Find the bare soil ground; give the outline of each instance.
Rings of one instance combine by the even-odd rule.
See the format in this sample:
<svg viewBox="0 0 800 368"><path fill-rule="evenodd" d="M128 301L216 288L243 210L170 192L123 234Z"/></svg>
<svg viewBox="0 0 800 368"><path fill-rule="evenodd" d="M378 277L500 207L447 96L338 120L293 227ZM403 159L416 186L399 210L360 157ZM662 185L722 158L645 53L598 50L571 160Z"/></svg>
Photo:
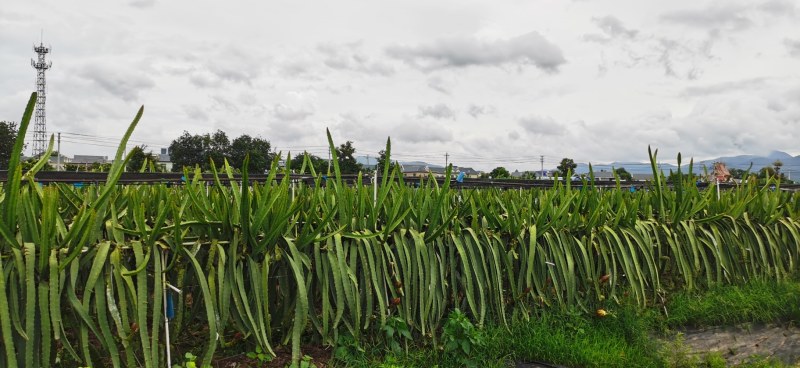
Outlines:
<svg viewBox="0 0 800 368"><path fill-rule="evenodd" d="M772 324L760 325L744 324L744 325L683 330L684 342L691 350L693 354L703 355L710 352L720 352L730 366L740 364L755 356L778 359L787 364L793 365L800 363L800 327L792 325L784 325Z"/></svg>

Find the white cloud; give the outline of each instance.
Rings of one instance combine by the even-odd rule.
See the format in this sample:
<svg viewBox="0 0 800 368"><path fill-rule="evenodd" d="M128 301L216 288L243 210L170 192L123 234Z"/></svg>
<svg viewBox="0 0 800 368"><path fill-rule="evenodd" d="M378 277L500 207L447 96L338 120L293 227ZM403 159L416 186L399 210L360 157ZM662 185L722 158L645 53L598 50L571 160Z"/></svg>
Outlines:
<svg viewBox="0 0 800 368"><path fill-rule="evenodd" d="M491 105L482 105L470 104L468 107L468 113L474 118L478 118L483 115L490 115L496 113L496 108Z"/></svg>
<svg viewBox="0 0 800 368"><path fill-rule="evenodd" d="M554 136L562 135L566 132L566 128L550 117L542 116L529 116L518 119L519 125L526 131L532 134Z"/></svg>
<svg viewBox="0 0 800 368"><path fill-rule="evenodd" d="M448 119L455 120L456 114L454 110L445 104L440 104L425 106L418 106L418 112L417 117L420 118L431 117L435 119Z"/></svg>
<svg viewBox="0 0 800 368"><path fill-rule="evenodd" d="M134 0L127 3L131 6L138 8L148 8L152 7L155 3L155 0Z"/></svg>
<svg viewBox="0 0 800 368"><path fill-rule="evenodd" d="M783 40L786 47L790 55L796 57L800 57L800 39L791 39L787 38Z"/></svg>
<svg viewBox="0 0 800 368"><path fill-rule="evenodd" d="M441 143L450 141L454 138L452 131L439 124L430 124L418 122L406 122L408 123L401 124L393 128L390 133L391 138L406 142L415 143L430 143L437 142Z"/></svg>
<svg viewBox="0 0 800 368"><path fill-rule="evenodd" d="M390 76L395 73L394 67L386 62L375 60L363 52L361 42L356 42L342 45L326 44L320 45L316 48L324 55L324 64L331 68L339 70L346 70L371 75Z"/></svg>
<svg viewBox="0 0 800 368"><path fill-rule="evenodd" d="M273 106L272 110L272 114L277 118L283 121L290 121L303 120L308 117L314 114L314 111L308 106L297 106L295 107L286 105L282 103L278 103Z"/></svg>
<svg viewBox="0 0 800 368"><path fill-rule="evenodd" d="M386 49L389 55L424 71L446 68L453 68L473 66L495 66L510 65L517 66L534 65L546 71L555 72L566 61L560 48L536 32L530 32L513 38L493 40L481 40L474 37L459 37L438 39L431 43L421 44L414 46L393 46Z"/></svg>
<svg viewBox="0 0 800 368"><path fill-rule="evenodd" d="M78 69L76 74L80 77L90 81L103 90L114 96L126 101L135 101L141 92L155 87L155 81L145 73L141 73L123 66L117 66L113 68L103 65L84 65Z"/></svg>
<svg viewBox="0 0 800 368"><path fill-rule="evenodd" d="M630 29L624 26L621 20L613 16L608 15L603 17L592 18L592 21L605 33L610 37L617 37L632 38L637 35L638 31L634 29Z"/></svg>
<svg viewBox="0 0 800 368"><path fill-rule="evenodd" d="M705 29L716 28L725 28L731 30L743 30L753 25L753 20L746 15L747 7L733 2L716 2L707 7L701 8L685 9L669 12L662 15L661 19L667 22L682 24Z"/></svg>
<svg viewBox="0 0 800 368"><path fill-rule="evenodd" d="M787 16L792 17L796 15L797 11L797 5L795 1L791 0L769 0L759 5L758 9L767 13L777 16Z"/></svg>
<svg viewBox="0 0 800 368"><path fill-rule="evenodd" d="M439 76L434 76L427 79L427 86L436 91L442 93L446 95L451 95L451 88L450 83Z"/></svg>
<svg viewBox="0 0 800 368"><path fill-rule="evenodd" d="M183 105L183 109L188 117L193 120L209 121L209 117L207 113L199 106L195 105Z"/></svg>

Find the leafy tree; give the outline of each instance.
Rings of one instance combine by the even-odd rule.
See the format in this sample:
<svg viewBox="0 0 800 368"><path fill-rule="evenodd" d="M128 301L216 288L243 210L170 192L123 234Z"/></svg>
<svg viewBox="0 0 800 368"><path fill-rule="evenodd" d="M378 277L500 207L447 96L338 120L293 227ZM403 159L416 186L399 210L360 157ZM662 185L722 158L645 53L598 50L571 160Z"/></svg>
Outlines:
<svg viewBox="0 0 800 368"><path fill-rule="evenodd" d="M224 159L229 157L231 145L226 133L220 130L218 130L212 134L198 135L192 135L185 131L178 139L172 141L169 148L171 159L173 163L173 171L182 171L185 166L192 167L198 165L205 170L210 170L210 160L213 160L215 166L219 168L224 165Z"/></svg>
<svg viewBox="0 0 800 368"><path fill-rule="evenodd" d="M537 176L537 173L533 171L526 171L521 174L520 179L529 180L535 180Z"/></svg>
<svg viewBox="0 0 800 368"><path fill-rule="evenodd" d="M778 170L774 167L767 166L760 169L758 174L758 178L766 180L768 178L773 179L777 179L783 181L787 178Z"/></svg>
<svg viewBox="0 0 800 368"><path fill-rule="evenodd" d="M383 172L383 168L385 167L387 159L385 150L379 150L379 155L376 161L376 165L375 169L379 172Z"/></svg>
<svg viewBox="0 0 800 368"><path fill-rule="evenodd" d="M326 173L328 161L324 159L312 154L308 154L311 164L317 174L323 173L322 174ZM292 170L299 170L302 166L303 162L305 158L305 154L301 154L292 158L290 162ZM310 172L310 170L307 166L305 170L306 173Z"/></svg>
<svg viewBox="0 0 800 368"><path fill-rule="evenodd" d="M109 172L111 165L110 163L99 163L95 162L90 164L65 164L65 171L84 172ZM33 161L29 160L32 166Z"/></svg>
<svg viewBox="0 0 800 368"><path fill-rule="evenodd" d="M735 179L739 179L743 180L745 175L747 172L747 170L735 168L728 168L730 175L731 173L731 178Z"/></svg>
<svg viewBox="0 0 800 368"><path fill-rule="evenodd" d="M18 134L17 124L14 122L0 121L0 170L8 170L8 164L10 160L14 144Z"/></svg>
<svg viewBox="0 0 800 368"><path fill-rule="evenodd" d="M203 145L205 160L204 167L210 169L209 160L212 160L217 168L224 166L224 161L229 155L231 147L230 141L226 133L220 130L218 130L212 134L207 134L203 136L204 146Z"/></svg>
<svg viewBox="0 0 800 368"><path fill-rule="evenodd" d="M783 162L779 160L777 160L773 162L773 168L777 175L778 174L780 177L780 171L783 165Z"/></svg>
<svg viewBox="0 0 800 368"><path fill-rule="evenodd" d="M337 154L339 167L342 174L354 174L358 173L361 169L362 165L357 162L354 156L356 149L352 146L352 141L348 141L336 148Z"/></svg>
<svg viewBox="0 0 800 368"><path fill-rule="evenodd" d="M490 177L494 179L498 179L511 178L511 174L510 173L506 168L502 167L496 167L496 168L492 170L489 174Z"/></svg>
<svg viewBox="0 0 800 368"><path fill-rule="evenodd" d="M37 163L38 159L34 158L30 158L28 159L20 162L22 172L25 172L31 169ZM54 167L48 162L39 170L41 171L53 171Z"/></svg>
<svg viewBox="0 0 800 368"><path fill-rule="evenodd" d="M267 170L273 157L271 150L271 145L269 141L258 137L254 138L247 135L242 135L232 141L229 148L230 155L229 164L238 169L242 169L246 154L250 154L250 158L248 168L248 172L255 174L262 173Z"/></svg>
<svg viewBox="0 0 800 368"><path fill-rule="evenodd" d="M618 168L614 170L617 175L620 179L625 181L629 181L633 180L633 178L631 174L624 168Z"/></svg>
<svg viewBox="0 0 800 368"><path fill-rule="evenodd" d="M132 148L128 154L130 157L126 166L126 170L130 172L138 172L142 167L146 162L149 167L150 163L155 164L159 159L150 151L145 153L146 145L139 145Z"/></svg>
<svg viewBox="0 0 800 368"><path fill-rule="evenodd" d="M172 171L179 172L183 170L183 167L193 167L197 165L204 166L205 157L204 154L204 140L203 136L190 134L185 130L180 137L172 141L169 148L170 156L173 166Z"/></svg>
<svg viewBox="0 0 800 368"><path fill-rule="evenodd" d="M566 177L567 173L569 172L573 172L577 168L577 164L575 163L573 159L567 158L563 158L560 163L557 167L557 171L558 171L560 177Z"/></svg>
<svg viewBox="0 0 800 368"><path fill-rule="evenodd" d="M375 171L377 169L379 174L383 174L383 169L387 159L391 160L391 157L386 157L386 150L382 150L378 151L378 161L375 167ZM401 165L395 161L390 164L393 165L389 167L390 172L396 166L397 166Z"/></svg>
<svg viewBox="0 0 800 368"><path fill-rule="evenodd" d="M681 171L681 177L684 183L689 182L696 182L701 179L701 176L695 173L690 176L687 172ZM675 184L679 183L678 179L679 177L677 171L670 170L667 176L667 182Z"/></svg>

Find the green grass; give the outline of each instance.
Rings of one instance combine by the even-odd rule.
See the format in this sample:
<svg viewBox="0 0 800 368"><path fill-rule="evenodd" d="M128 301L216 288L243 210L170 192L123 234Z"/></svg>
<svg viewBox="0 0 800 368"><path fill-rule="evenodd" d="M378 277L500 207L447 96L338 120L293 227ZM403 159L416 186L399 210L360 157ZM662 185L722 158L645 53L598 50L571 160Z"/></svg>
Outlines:
<svg viewBox="0 0 800 368"><path fill-rule="evenodd" d="M566 366L601 367L657 366L659 360L654 343L646 335L650 328L652 316L639 313L632 308L620 308L613 315L600 318L581 313L545 313L540 318L511 325L509 330L497 327L487 329L488 341L485 350L486 356L501 356L511 358L515 361L532 361L555 362Z"/></svg>
<svg viewBox="0 0 800 368"><path fill-rule="evenodd" d="M692 354L679 335L666 343L659 343L653 337L669 329L678 329L683 327L733 325L740 323L763 323L781 321L800 321L800 282L792 281L781 283L751 282L745 285L719 287L703 292L674 294L665 305L670 316L664 316L662 308L640 309L634 305L612 308L612 314L604 318L581 312L546 311L528 321L511 321L508 327L489 325L481 330L483 345L476 348L471 359L476 367L507 367L515 362L538 361L570 367L726 367L723 355L713 353L702 356ZM463 367L461 357L448 355L430 345L410 346L408 353L388 353L386 348L378 342L369 345L361 354L346 361L340 359L333 362L336 367ZM763 368L770 367L789 367L779 361L760 357L754 357L739 367Z"/></svg>
<svg viewBox="0 0 800 368"><path fill-rule="evenodd" d="M553 362L567 366L600 367L661 366L657 346L647 336L654 315L643 315L631 307L619 309L615 314L602 318L578 312L567 312L545 313L528 321L511 322L508 328L496 325L488 326L482 330L483 345L476 348L470 360L478 367L506 367L515 361L534 361ZM393 354L381 355L381 351L375 347L366 349L367 353L360 359L338 362L337 366L358 366L413 367L454 367L463 366L461 357L447 354L430 346L416 346L411 348L409 354Z"/></svg>
<svg viewBox="0 0 800 368"><path fill-rule="evenodd" d="M800 283L796 282L780 283L755 281L739 286L721 286L702 293L688 293L684 292L673 295L667 305L668 317L664 320L669 327L732 325L745 322L760 323L784 320L800 320Z"/></svg>

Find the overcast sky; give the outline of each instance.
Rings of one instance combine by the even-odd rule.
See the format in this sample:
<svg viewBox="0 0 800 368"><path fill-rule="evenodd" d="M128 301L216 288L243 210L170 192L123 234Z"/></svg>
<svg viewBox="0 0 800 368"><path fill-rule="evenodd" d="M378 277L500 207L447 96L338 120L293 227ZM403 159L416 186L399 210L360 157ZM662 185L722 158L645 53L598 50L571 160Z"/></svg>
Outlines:
<svg viewBox="0 0 800 368"><path fill-rule="evenodd" d="M327 155L325 129L329 127L337 144L352 139L359 155L377 155L390 135L396 159L443 164L447 152L451 163L486 170L502 165L512 170L539 169L539 155L545 155L545 167L554 167L562 157L593 163L647 160L647 145L660 149L660 157L672 161L678 152L701 159L740 154L764 154L776 149L800 155L800 4L790 0L750 1L534 0L454 1L408 0L392 2L359 0L315 1L207 1L203 0L65 1L9 0L0 9L0 120L19 120L28 97L35 88L35 72L29 64L43 29L45 45L52 45L53 68L48 71L47 132L62 132L63 153L113 155L113 147L141 104L146 110L132 140L156 151L186 131L196 135L222 129L232 139L242 134L266 138L279 150Z"/></svg>

